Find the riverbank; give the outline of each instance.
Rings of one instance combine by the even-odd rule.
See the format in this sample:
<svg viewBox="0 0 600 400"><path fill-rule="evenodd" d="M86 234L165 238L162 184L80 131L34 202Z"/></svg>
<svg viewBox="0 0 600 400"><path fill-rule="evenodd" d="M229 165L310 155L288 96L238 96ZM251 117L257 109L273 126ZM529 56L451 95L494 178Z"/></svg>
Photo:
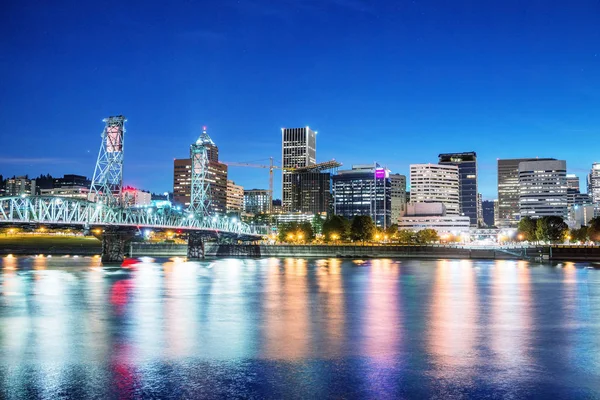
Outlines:
<svg viewBox="0 0 600 400"><path fill-rule="evenodd" d="M581 261L600 261L600 247L560 246L520 247L505 247L469 248L458 246L428 245L416 246L404 245L240 245L206 243L206 257L308 257L337 258L396 258L449 259L511 259L516 260L543 259ZM131 257L149 256L160 257L181 256L185 257L187 253L186 245L154 243L132 243L129 247Z"/></svg>
<svg viewBox="0 0 600 400"><path fill-rule="evenodd" d="M32 255L36 254L57 255L96 255L101 254L102 248L102 242L95 237L73 236L45 235L10 235L0 237L0 254L3 255L11 254L16 255Z"/></svg>

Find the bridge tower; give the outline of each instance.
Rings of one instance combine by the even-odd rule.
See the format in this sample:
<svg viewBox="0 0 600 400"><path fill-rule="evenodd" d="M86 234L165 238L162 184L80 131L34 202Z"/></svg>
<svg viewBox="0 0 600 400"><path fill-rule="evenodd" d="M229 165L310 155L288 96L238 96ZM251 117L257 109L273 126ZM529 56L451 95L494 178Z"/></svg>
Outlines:
<svg viewBox="0 0 600 400"><path fill-rule="evenodd" d="M205 217L209 215L210 199L210 184L208 180L209 154L208 155L209 147L215 147L214 143L208 134L205 125L202 133L195 143L190 146L191 170L192 168L191 181L191 199L189 209L196 217Z"/></svg>
<svg viewBox="0 0 600 400"><path fill-rule="evenodd" d="M100 202L109 206L118 206L122 204L123 168L124 144L124 139L125 129L124 124L126 120L124 116L121 115L117 116L113 116L103 119L105 123L105 127L101 135L101 143L88 198L91 201Z"/></svg>

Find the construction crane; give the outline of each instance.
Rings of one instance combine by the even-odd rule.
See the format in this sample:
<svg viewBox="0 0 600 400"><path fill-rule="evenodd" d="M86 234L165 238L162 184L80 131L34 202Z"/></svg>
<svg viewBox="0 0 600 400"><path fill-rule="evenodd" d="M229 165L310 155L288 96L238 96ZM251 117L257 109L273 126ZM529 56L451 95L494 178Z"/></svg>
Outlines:
<svg viewBox="0 0 600 400"><path fill-rule="evenodd" d="M273 157L270 157L270 165L263 165L250 163L232 162L221 162L224 164L230 166L243 167L260 168L269 169L269 200L268 209L270 214L272 213L273 191L273 169L282 169L281 167L274 165Z"/></svg>

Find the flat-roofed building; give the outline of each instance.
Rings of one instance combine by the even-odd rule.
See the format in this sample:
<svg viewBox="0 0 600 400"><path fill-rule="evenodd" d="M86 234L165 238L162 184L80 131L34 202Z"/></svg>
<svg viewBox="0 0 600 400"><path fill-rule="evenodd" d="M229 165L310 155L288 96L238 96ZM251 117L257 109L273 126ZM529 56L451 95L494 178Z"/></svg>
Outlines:
<svg viewBox="0 0 600 400"><path fill-rule="evenodd" d="M447 215L460 215L459 175L458 167L454 165L424 164L411 164L410 169L411 203L435 203L437 202L445 204Z"/></svg>

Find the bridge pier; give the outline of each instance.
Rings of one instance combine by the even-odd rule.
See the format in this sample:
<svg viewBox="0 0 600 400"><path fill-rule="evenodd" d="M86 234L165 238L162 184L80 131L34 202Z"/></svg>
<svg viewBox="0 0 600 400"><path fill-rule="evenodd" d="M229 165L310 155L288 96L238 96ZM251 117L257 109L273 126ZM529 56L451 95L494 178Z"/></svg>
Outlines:
<svg viewBox="0 0 600 400"><path fill-rule="evenodd" d="M114 230L110 230L106 229L102 236L102 250L101 261L110 263L115 262L122 262L125 258L125 245L127 241L131 239L132 235L130 231Z"/></svg>
<svg viewBox="0 0 600 400"><path fill-rule="evenodd" d="M188 260L197 260L204 259L205 255L204 238L200 232L190 232L188 236L187 255Z"/></svg>

